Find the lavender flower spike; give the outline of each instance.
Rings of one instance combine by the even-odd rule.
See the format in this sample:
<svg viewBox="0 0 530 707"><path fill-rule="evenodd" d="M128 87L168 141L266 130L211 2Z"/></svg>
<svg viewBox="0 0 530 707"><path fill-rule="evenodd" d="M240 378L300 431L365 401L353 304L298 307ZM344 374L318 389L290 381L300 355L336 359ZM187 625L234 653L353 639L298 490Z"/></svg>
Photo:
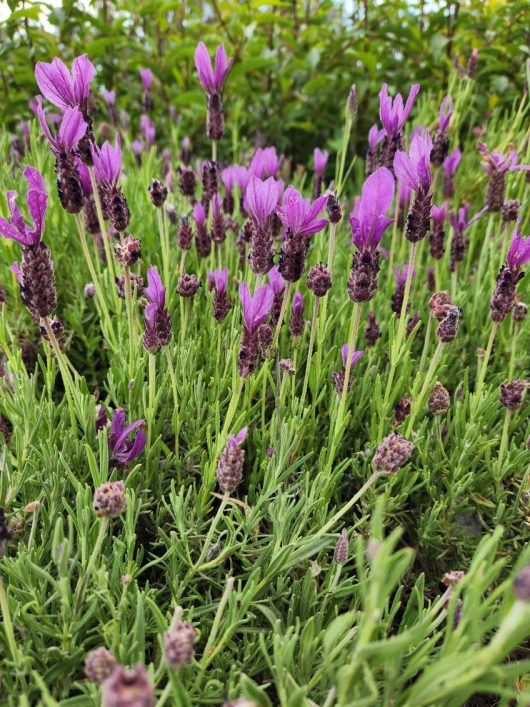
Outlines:
<svg viewBox="0 0 530 707"><path fill-rule="evenodd" d="M16 240L22 245L26 247L36 246L41 240L44 230L48 196L45 187L43 177L35 167L27 166L23 173L28 183L27 203L28 209L33 220L33 228L25 224L21 213L16 202L17 196L16 191L8 191L7 196L8 206L11 217L9 221L0 216L0 234L5 238Z"/></svg>
<svg viewBox="0 0 530 707"><path fill-rule="evenodd" d="M165 346L169 344L172 334L171 319L165 305L165 297L166 291L163 285L159 274L156 268L152 267L147 270L148 287L145 288L145 293L150 302L145 309L145 328L143 340L144 346L146 350L153 354L157 353Z"/></svg>
<svg viewBox="0 0 530 707"><path fill-rule="evenodd" d="M39 89L46 99L63 111L68 108L79 107L84 111L90 90L90 84L95 74L95 68L86 55L81 55L73 60L71 73L59 58L55 58L51 63L37 62L35 69L35 76Z"/></svg>
<svg viewBox="0 0 530 707"><path fill-rule="evenodd" d="M195 62L200 82L207 95L207 133L210 138L215 141L223 137L224 131L224 115L221 97L221 92L232 63L232 59L228 60L223 44L217 47L215 59L215 70L213 70L210 58L205 44L200 41L195 52Z"/></svg>
<svg viewBox="0 0 530 707"><path fill-rule="evenodd" d="M373 251L377 248L385 230L392 223L392 219L385 215L391 206L394 196L394 179L390 171L382 166L364 181L361 196L349 217L352 231L352 240L359 251L368 250Z"/></svg>
<svg viewBox="0 0 530 707"><path fill-rule="evenodd" d="M42 97L37 95L36 100L37 105L36 112L44 134L48 140L52 150L57 157L63 152L72 153L79 141L86 134L87 126L83 119L83 115L79 109L75 107L71 108L66 108L63 114L61 125L56 138L53 137L48 126L42 107Z"/></svg>
<svg viewBox="0 0 530 707"><path fill-rule="evenodd" d="M399 180L411 189L418 192L422 189L425 193L429 190L431 185L430 162L430 156L433 145L431 138L428 134L423 136L416 134L412 139L408 155L405 151L398 151L395 156L394 161L394 172Z"/></svg>
<svg viewBox="0 0 530 707"><path fill-rule="evenodd" d="M508 265L512 271L518 271L522 265L530 262L530 236L524 238L519 232L520 218L518 218L513 230L511 244L507 254L507 261Z"/></svg>
<svg viewBox="0 0 530 707"><path fill-rule="evenodd" d="M284 193L283 206L276 206L276 212L286 229L286 233L281 249L279 271L285 279L295 283L302 276L305 265L305 260L307 244L307 237L320 231L326 226L328 220L318 218L326 203L328 197L322 196L311 203L309 199L305 199L291 184Z"/></svg>
<svg viewBox="0 0 530 707"><path fill-rule="evenodd" d="M117 409L112 418L111 429L108 440L110 459L116 462L125 463L132 460L141 454L146 444L146 437L143 429L139 429L132 440L128 437L136 430L144 425L144 420L140 419L125 427L125 411L122 409Z"/></svg>
<svg viewBox="0 0 530 707"><path fill-rule="evenodd" d="M350 371L363 354L363 351L355 351L352 347L347 344L342 346L341 351L343 366L341 370L332 374L332 378L337 395L341 396L343 391L348 363L349 358ZM350 375L348 382L347 393L351 392L353 381L352 377Z"/></svg>
<svg viewBox="0 0 530 707"><path fill-rule="evenodd" d="M243 333L238 360L239 373L242 378L248 377L255 369L259 354L259 342L258 329L268 316L273 303L274 295L271 285L265 285L258 288L252 296L246 283L241 283L239 290L242 304L244 324Z"/></svg>
<svg viewBox="0 0 530 707"><path fill-rule="evenodd" d="M208 279L208 289L214 291L213 305L214 317L219 322L225 319L230 308L230 304L227 297L227 293L229 273L228 267L223 269L217 269L212 272L208 271L207 275Z"/></svg>
<svg viewBox="0 0 530 707"><path fill-rule="evenodd" d="M439 124L438 128L441 133L447 132L449 125L453 112L453 101L450 95L446 95L442 101L439 111Z"/></svg>
<svg viewBox="0 0 530 707"><path fill-rule="evenodd" d="M411 88L405 105L403 105L403 99L401 94L397 94L394 100L388 95L387 84L384 83L379 94L380 102L380 119L388 137L392 137L400 133L413 106L416 97L419 92L420 88L419 84L414 84Z"/></svg>
<svg viewBox="0 0 530 707"><path fill-rule="evenodd" d="M384 139L387 132L383 129L379 129L378 125L374 124L370 129L368 135L368 150L366 156L366 162L365 173L367 177L373 173L377 167L378 155L378 146Z"/></svg>
<svg viewBox="0 0 530 707"><path fill-rule="evenodd" d="M150 90L153 78L153 72L148 68L141 68L139 71L140 76L144 89L144 91L149 92Z"/></svg>
<svg viewBox="0 0 530 707"><path fill-rule="evenodd" d="M313 198L315 199L320 196L322 189L323 176L327 163L329 155L328 151L322 151L318 148L314 148L314 168L315 174L314 179Z"/></svg>
<svg viewBox="0 0 530 707"><path fill-rule="evenodd" d="M114 148L106 141L99 150L95 145L91 145L91 150L96 179L100 190L102 206L105 217L109 218L114 228L120 232L125 231L130 221L130 214L126 200L121 189L117 183L120 176L122 161L120 137L117 133Z"/></svg>
<svg viewBox="0 0 530 707"><path fill-rule="evenodd" d="M248 184L244 201L244 207L246 211L252 218L254 225L251 238L251 252L249 260L251 269L258 274L265 274L272 268L274 255L271 223L271 216L278 202L278 189L274 178L270 177L264 182L252 175Z"/></svg>
<svg viewBox="0 0 530 707"><path fill-rule="evenodd" d="M278 156L275 146L270 146L265 148L258 148L252 158L249 168L249 173L261 179L276 175L280 167L283 156Z"/></svg>

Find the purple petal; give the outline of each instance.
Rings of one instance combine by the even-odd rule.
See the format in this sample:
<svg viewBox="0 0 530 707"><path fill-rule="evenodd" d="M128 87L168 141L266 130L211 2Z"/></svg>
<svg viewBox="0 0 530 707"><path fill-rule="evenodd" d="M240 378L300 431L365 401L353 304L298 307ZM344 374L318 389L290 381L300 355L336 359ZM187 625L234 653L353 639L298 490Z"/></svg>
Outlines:
<svg viewBox="0 0 530 707"><path fill-rule="evenodd" d="M147 270L148 287L145 288L145 292L150 302L163 309L165 302L165 295L166 291L156 267L152 267Z"/></svg>
<svg viewBox="0 0 530 707"><path fill-rule="evenodd" d="M351 348L348 344L343 345L341 351L344 368L347 366L348 358L350 359L350 368L354 368L353 367L363 354L363 351L356 351Z"/></svg>
<svg viewBox="0 0 530 707"><path fill-rule="evenodd" d="M418 189L419 183L419 178L416 170L408 154L403 151L397 151L394 160L394 171L397 178L409 188L415 191Z"/></svg>
<svg viewBox="0 0 530 707"><path fill-rule="evenodd" d="M29 187L27 198L28 208L33 220L33 229L30 233L34 244L38 243L43 234L47 207L47 201L48 197L43 178L39 171L35 168L31 166L26 166L23 173L28 182Z"/></svg>
<svg viewBox="0 0 530 707"><path fill-rule="evenodd" d="M62 110L75 105L74 87L71 75L67 68L59 58L55 58L52 63L38 62L35 68L35 78L40 91L51 103Z"/></svg>
<svg viewBox="0 0 530 707"><path fill-rule="evenodd" d="M67 108L64 113L60 129L58 135L58 141L64 146L71 150L75 148L80 139L86 134L87 126L83 119L81 111L77 108Z"/></svg>
<svg viewBox="0 0 530 707"><path fill-rule="evenodd" d="M211 60L204 42L200 42L197 47L194 55L196 69L197 69L199 80L204 90L209 94L215 93L214 76L211 63Z"/></svg>
<svg viewBox="0 0 530 707"><path fill-rule="evenodd" d="M95 74L95 69L92 63L86 54L84 54L75 58L72 65L73 85L74 97L75 101L78 105L89 96L90 88L90 84Z"/></svg>

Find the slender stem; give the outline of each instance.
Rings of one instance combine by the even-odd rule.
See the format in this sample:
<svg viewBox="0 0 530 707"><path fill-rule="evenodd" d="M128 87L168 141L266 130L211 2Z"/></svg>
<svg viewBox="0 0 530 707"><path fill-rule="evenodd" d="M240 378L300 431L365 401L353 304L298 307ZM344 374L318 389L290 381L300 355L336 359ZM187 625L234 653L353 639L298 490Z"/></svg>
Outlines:
<svg viewBox="0 0 530 707"><path fill-rule="evenodd" d="M91 555L83 577L79 580L78 587L76 592L77 596L74 607L74 616L77 615L82 604L89 580L95 564L100 553L110 520L108 516L105 516L100 519L97 538Z"/></svg>
<svg viewBox="0 0 530 707"><path fill-rule="evenodd" d="M0 579L0 609L3 619L3 626L7 644L13 661L18 669L21 665L21 660L17 644L14 633L13 623L12 623L7 594L1 576Z"/></svg>
<svg viewBox="0 0 530 707"><path fill-rule="evenodd" d="M498 322L493 322L489 338L478 378L476 390L472 400L471 406L470 417L471 421L474 419L480 400L484 383L487 368L498 328Z"/></svg>
<svg viewBox="0 0 530 707"><path fill-rule="evenodd" d="M430 341L430 337L432 328L433 317L430 313L428 320L427 327L425 335L423 348L419 368L419 374L420 376L424 368Z"/></svg>
<svg viewBox="0 0 530 707"><path fill-rule="evenodd" d="M187 250L182 250L180 262L179 267L179 272L181 275L183 271L184 273L184 268Z"/></svg>
<svg viewBox="0 0 530 707"><path fill-rule="evenodd" d="M126 303L128 324L129 340L129 379L132 380L134 376L135 368L136 331L133 304L131 281L129 268L125 266L124 270Z"/></svg>
<svg viewBox="0 0 530 707"><path fill-rule="evenodd" d="M204 561L213 538L213 536L221 518L222 518L229 496L228 492L225 492L217 512L211 524L206 538L203 544L199 558L192 570L193 574L199 571L201 566Z"/></svg>
<svg viewBox="0 0 530 707"><path fill-rule="evenodd" d="M168 288L170 288L169 250L169 244L166 236L166 232L164 220L164 213L162 208L156 208L157 215L157 219L160 238L163 263L164 280Z"/></svg>
<svg viewBox="0 0 530 707"><path fill-rule="evenodd" d="M300 408L302 411L306 396L311 368L311 362L317 326L319 307L319 298L315 296L314 302L309 345L306 362L306 366L301 399Z"/></svg>
<svg viewBox="0 0 530 707"><path fill-rule="evenodd" d="M90 177L99 225L103 241L107 262L107 266L111 275L112 282L114 282L116 275L114 267L114 261L112 251L110 245L110 239L107 230L96 180L93 167L89 166L88 168Z"/></svg>
<svg viewBox="0 0 530 707"><path fill-rule="evenodd" d="M77 439L77 427L75 406L76 396L77 392L67 366L65 365L62 352L47 317L42 319L43 324L47 334L49 342L55 354L58 363L62 378L70 414L71 425L73 434Z"/></svg>
<svg viewBox="0 0 530 707"><path fill-rule="evenodd" d="M508 409L506 409L505 417L497 461L496 474L496 481L497 491L499 491L500 482L502 477L502 465L508 442L508 437L510 421L511 421L512 411Z"/></svg>
<svg viewBox="0 0 530 707"><path fill-rule="evenodd" d="M216 163L217 161L217 140L212 140L212 162Z"/></svg>
<svg viewBox="0 0 530 707"><path fill-rule="evenodd" d="M355 495L317 532L314 537L322 536L332 529L338 520L344 516L350 509L369 489L382 474L378 471L374 471L367 481L363 485Z"/></svg>
<svg viewBox="0 0 530 707"><path fill-rule="evenodd" d="M291 282L288 282L285 288L283 295L282 303L278 320L275 331L272 347L272 351L275 351L278 345L279 338L281 329L286 312L288 304L291 285Z"/></svg>
<svg viewBox="0 0 530 707"><path fill-rule="evenodd" d="M201 674L198 678L197 683L202 679L202 674L209 663L213 658L215 654L211 649L215 642L224 610L234 586L234 578L229 576L225 588L217 609L212 626L203 654L199 667Z"/></svg>
<svg viewBox="0 0 530 707"><path fill-rule="evenodd" d="M179 411L178 392L176 376L171 356L170 348L166 347L165 351L166 355L167 363L171 381L173 398L174 414L177 422L175 430L175 455L178 460L179 454Z"/></svg>
<svg viewBox="0 0 530 707"><path fill-rule="evenodd" d="M509 373L508 378L510 381L513 377L516 359L516 355L517 341L519 332L519 328L512 318L511 327L511 345L509 367Z"/></svg>
<svg viewBox="0 0 530 707"><path fill-rule="evenodd" d="M347 152L350 139L352 124L353 120L349 112L346 116L341 151L339 171L338 173L336 189L338 195L340 195L342 191L345 166Z"/></svg>
<svg viewBox="0 0 530 707"><path fill-rule="evenodd" d="M417 414L420 410L425 396L429 388L436 370L437 365L443 349L443 342L439 340L421 389L419 394L416 400L413 400L413 408L409 417L406 433L406 436L410 434Z"/></svg>

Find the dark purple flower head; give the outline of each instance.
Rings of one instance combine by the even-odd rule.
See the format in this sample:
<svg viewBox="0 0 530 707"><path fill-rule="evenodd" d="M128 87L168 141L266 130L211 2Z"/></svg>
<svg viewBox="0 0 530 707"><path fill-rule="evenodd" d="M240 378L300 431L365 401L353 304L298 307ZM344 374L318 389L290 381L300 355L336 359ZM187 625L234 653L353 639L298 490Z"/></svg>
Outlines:
<svg viewBox="0 0 530 707"><path fill-rule="evenodd" d="M384 128L380 129L377 124L373 124L368 133L368 139L369 149L373 152L375 152L379 144L381 143L385 136L385 132L386 132Z"/></svg>
<svg viewBox="0 0 530 707"><path fill-rule="evenodd" d="M103 96L108 104L110 106L114 106L116 101L116 91L114 90L108 90L104 88L103 87L102 92Z"/></svg>
<svg viewBox="0 0 530 707"><path fill-rule="evenodd" d="M511 244L507 254L507 262L511 270L518 270L523 265L530 262L530 236L524 238L519 232L520 218L518 218L513 229Z"/></svg>
<svg viewBox="0 0 530 707"><path fill-rule="evenodd" d="M274 266L268 273L268 277L270 285L272 288L275 296L281 295L284 291L286 286L286 282L280 273L278 267Z"/></svg>
<svg viewBox="0 0 530 707"><path fill-rule="evenodd" d="M439 111L439 128L440 132L444 133L447 131L453 112L453 101L451 97L447 95L442 101Z"/></svg>
<svg viewBox="0 0 530 707"><path fill-rule="evenodd" d="M329 157L329 153L326 151L321 151L318 147L314 149L314 171L317 176L322 177L324 173Z"/></svg>
<svg viewBox="0 0 530 707"><path fill-rule="evenodd" d="M514 172L530 170L530 165L518 165L518 153L514 150L510 150L505 154L495 151L489 151L484 143L478 142L478 148L484 159L482 165L485 170L488 174L497 173L504 173L508 171Z"/></svg>
<svg viewBox="0 0 530 707"><path fill-rule="evenodd" d="M327 224L327 219L319 219L318 216L324 208L327 200L327 196L321 196L311 203L310 199L304 199L300 193L291 185L285 191L283 202L283 206L276 206L276 212L285 227L290 230L294 237L308 236L316 233L322 230Z"/></svg>
<svg viewBox="0 0 530 707"><path fill-rule="evenodd" d="M26 225L16 202L18 192L12 191L7 191L7 199L10 216L10 221L0 217L0 235L6 238L15 240L27 247L35 246L40 242L44 230L47 205L47 194L42 176L36 168L27 165L23 173L28 183L27 202L28 209L33 221L33 228Z"/></svg>
<svg viewBox="0 0 530 707"><path fill-rule="evenodd" d="M146 437L143 429L138 429L144 425L144 420L140 419L125 427L125 411L122 409L117 409L112 418L111 429L108 440L110 459L121 463L125 463L132 460L141 454L144 449L146 442ZM138 431L131 440L130 435L136 430Z"/></svg>
<svg viewBox="0 0 530 707"><path fill-rule="evenodd" d="M234 447L238 447L242 445L246 439L248 435L248 428L244 427L235 435L231 434L228 436L227 445Z"/></svg>
<svg viewBox="0 0 530 707"><path fill-rule="evenodd" d="M411 189L417 192L421 189L426 193L429 189L431 184L430 161L430 157L433 146L432 140L427 133L416 133L411 141L409 153L402 151L397 151L394 160L394 171L397 178Z"/></svg>
<svg viewBox="0 0 530 707"><path fill-rule="evenodd" d="M257 288L253 296L250 293L247 283L244 282L240 284L239 292L242 304L244 321L246 329L251 333L256 332L258 328L268 317L273 303L274 295L273 288L269 285L265 285Z"/></svg>
<svg viewBox="0 0 530 707"><path fill-rule="evenodd" d="M443 201L439 207L433 204L431 211L431 217L434 223L442 224L445 222L446 214L446 205Z"/></svg>
<svg viewBox="0 0 530 707"><path fill-rule="evenodd" d="M398 287L404 285L406 281L408 275L409 269L409 263L408 261L402 269L399 265L393 268L393 275L395 282ZM413 269L412 274L412 279L415 277L416 273L415 269Z"/></svg>
<svg viewBox="0 0 530 707"><path fill-rule="evenodd" d="M73 60L71 73L59 58L55 58L51 63L37 62L35 69L35 76L39 89L46 99L63 111L69 108L81 106L89 96L91 82L95 74L95 68L86 55L81 55Z"/></svg>
<svg viewBox="0 0 530 707"><path fill-rule="evenodd" d="M195 53L195 63L200 83L207 94L211 96L220 93L222 89L232 63L233 59L228 59L223 44L217 47L215 58L215 69L212 68L211 60L204 42L200 42L197 47Z"/></svg>
<svg viewBox="0 0 530 707"><path fill-rule="evenodd" d="M66 108L63 114L61 125L56 138L52 136L42 109L42 96L36 96L37 108L37 114L43 131L50 144L51 148L55 155L62 153L69 153L73 151L81 138L83 138L87 129L87 124L84 122L82 112L76 107L70 108Z"/></svg>
<svg viewBox="0 0 530 707"><path fill-rule="evenodd" d="M349 218L352 231L352 241L359 250L375 250L379 244L385 230L392 223L392 219L385 215L390 207L394 197L394 179L390 171L382 166L366 179L363 185L361 197L356 201L354 209Z"/></svg>
<svg viewBox="0 0 530 707"><path fill-rule="evenodd" d="M271 177L264 181L252 175L249 180L245 195L244 203L244 207L246 211L253 219L255 223L263 226L266 225L278 202L278 189L275 179Z"/></svg>
<svg viewBox="0 0 530 707"><path fill-rule="evenodd" d="M148 68L140 68L139 72L142 82L144 89L146 92L150 91L151 86L153 78L153 72Z"/></svg>
<svg viewBox="0 0 530 707"><path fill-rule="evenodd" d="M459 165L462 157L462 153L459 148L455 148L444 160L443 165L444 173L449 176L454 176Z"/></svg>
<svg viewBox="0 0 530 707"><path fill-rule="evenodd" d="M277 175L283 156L278 157L277 152L275 147L271 146L272 147L258 148L254 154L249 167L249 173L261 179Z"/></svg>
<svg viewBox="0 0 530 707"><path fill-rule="evenodd" d="M347 344L344 344L341 349L343 365L346 368L348 361L348 357L350 360L350 368L354 368L353 367L363 354L363 351L355 351L352 347Z"/></svg>
<svg viewBox="0 0 530 707"><path fill-rule="evenodd" d="M199 202L194 205L192 213L192 217L195 222L198 226L204 226L206 222L206 213L203 205Z"/></svg>
<svg viewBox="0 0 530 707"><path fill-rule="evenodd" d="M100 149L91 143L91 151L94 164L95 175L98 182L107 186L116 185L120 175L122 162L121 143L119 134L116 134L114 147L111 146L109 142L105 141Z"/></svg>
<svg viewBox="0 0 530 707"><path fill-rule="evenodd" d="M418 83L412 86L405 105L403 103L403 99L401 94L397 94L394 100L388 95L387 84L384 83L379 94L380 102L380 118L387 135L391 137L398 134L402 129L413 106L416 97L420 89Z"/></svg>
<svg viewBox="0 0 530 707"><path fill-rule="evenodd" d="M228 286L229 270L227 267L222 269L217 269L212 272L208 271L207 275L208 279L208 286L209 290L215 290L217 294L225 293Z"/></svg>

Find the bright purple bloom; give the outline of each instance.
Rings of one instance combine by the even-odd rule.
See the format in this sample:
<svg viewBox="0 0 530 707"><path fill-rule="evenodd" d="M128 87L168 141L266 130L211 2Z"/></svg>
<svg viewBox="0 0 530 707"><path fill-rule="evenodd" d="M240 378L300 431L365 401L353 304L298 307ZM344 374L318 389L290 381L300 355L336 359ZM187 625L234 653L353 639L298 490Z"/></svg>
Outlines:
<svg viewBox="0 0 530 707"><path fill-rule="evenodd" d="M111 460L123 463L130 461L141 454L144 449L146 442L146 437L143 429L139 429L132 440L129 436L136 430L144 425L145 420L141 419L125 427L125 410L119 409L114 412L112 419L111 430L108 439L108 443Z"/></svg>
<svg viewBox="0 0 530 707"><path fill-rule="evenodd" d="M447 131L453 112L453 101L451 97L447 95L442 101L439 111L439 129L441 133L445 133Z"/></svg>
<svg viewBox="0 0 530 707"><path fill-rule="evenodd" d="M217 294L225 293L228 286L229 270L227 267L222 269L217 269L212 272L208 271L207 275L208 279L208 290L215 290Z"/></svg>
<svg viewBox="0 0 530 707"><path fill-rule="evenodd" d="M95 74L95 68L86 55L81 55L73 60L71 73L62 61L58 58L53 59L52 63L38 62L35 68L35 76L39 89L46 99L63 111L68 108L79 107L85 102L89 95L91 82Z"/></svg>
<svg viewBox="0 0 530 707"><path fill-rule="evenodd" d="M192 212L192 217L195 222L198 226L204 226L206 221L206 213L204 207L201 203L197 202L194 206Z"/></svg>
<svg viewBox="0 0 530 707"><path fill-rule="evenodd" d="M445 220L446 216L446 205L443 201L439 207L433 204L431 211L431 217L434 223L443 224Z"/></svg>
<svg viewBox="0 0 530 707"><path fill-rule="evenodd" d="M427 192L431 186L430 157L433 145L432 140L428 134L421 135L417 133L412 139L408 155L405 151L397 151L394 160L394 171L398 179L403 183L416 192L420 190Z"/></svg>
<svg viewBox="0 0 530 707"><path fill-rule="evenodd" d="M384 167L380 167L364 181L361 197L357 201L349 218L351 226L353 243L360 251L376 249L387 227L394 221L385 215L390 207L394 197L394 179L390 171Z"/></svg>
<svg viewBox="0 0 530 707"><path fill-rule="evenodd" d="M244 207L247 213L251 215L256 224L265 225L273 212L278 202L278 190L276 182L273 177L269 177L265 182L252 175L247 186L244 202Z"/></svg>
<svg viewBox="0 0 530 707"><path fill-rule="evenodd" d="M104 88L103 87L102 93L109 106L114 106L116 101L116 91L114 90L108 90Z"/></svg>
<svg viewBox="0 0 530 707"><path fill-rule="evenodd" d="M90 196L93 191L92 184L89 171L86 165L78 158L76 158L76 165L83 192L86 196Z"/></svg>
<svg viewBox="0 0 530 707"><path fill-rule="evenodd" d="M249 169L244 166L234 165L234 179L239 189L240 195L244 197L248 184L251 175Z"/></svg>
<svg viewBox="0 0 530 707"><path fill-rule="evenodd" d="M258 328L268 317L273 303L274 295L271 285L265 285L257 288L253 296L250 293L247 283L243 281L239 288L239 292L242 304L245 327L250 333L256 332Z"/></svg>
<svg viewBox="0 0 530 707"><path fill-rule="evenodd" d="M145 91L149 93L153 78L153 72L148 68L140 68L139 72L143 85Z"/></svg>
<svg viewBox="0 0 530 707"><path fill-rule="evenodd" d="M197 47L195 53L195 63L200 83L207 94L211 96L220 93L222 89L232 63L233 59L228 59L223 44L217 47L215 58L215 70L213 70L211 60L204 42L200 42Z"/></svg>
<svg viewBox="0 0 530 707"><path fill-rule="evenodd" d="M231 165L221 171L221 179L226 189L227 193L232 193L234 187L238 182L238 171L240 168L236 165Z"/></svg>
<svg viewBox="0 0 530 707"><path fill-rule="evenodd" d="M398 287L403 286L406 282L409 270L410 264L408 261L402 269L399 265L393 268L393 275L395 282ZM414 270L413 268L411 278L414 279L416 274L415 268Z"/></svg>
<svg viewBox="0 0 530 707"><path fill-rule="evenodd" d="M520 218L518 218L513 229L511 244L507 254L507 262L511 270L518 270L523 265L530 262L530 237L523 237L519 232Z"/></svg>
<svg viewBox="0 0 530 707"><path fill-rule="evenodd" d="M275 176L279 169L283 156L278 157L275 146L264 148L258 148L254 154L249 167L249 172L260 179L264 179L271 176Z"/></svg>
<svg viewBox="0 0 530 707"><path fill-rule="evenodd" d="M296 237L308 236L316 233L322 230L327 224L327 219L319 219L318 216L324 208L327 200L327 196L321 196L311 203L310 199L304 199L300 193L291 185L286 188L283 200L283 206L276 206L276 212L285 227L290 230L292 235Z"/></svg>
<svg viewBox="0 0 530 707"><path fill-rule="evenodd" d="M368 141L369 147L371 152L375 152L378 146L384 138L386 133L385 129L379 129L377 124L374 124L370 129L368 135Z"/></svg>
<svg viewBox="0 0 530 707"><path fill-rule="evenodd" d="M93 144L90 145L94 167L95 175L98 182L107 186L116 185L120 175L122 162L121 143L119 134L116 134L114 147L112 147L108 141L104 142L100 150Z"/></svg>
<svg viewBox="0 0 530 707"><path fill-rule="evenodd" d="M33 221L33 227L26 225L16 202L18 192L12 191L7 191L7 199L10 216L9 222L0 216L0 233L4 238L13 239L26 247L36 246L40 242L44 230L47 205L47 194L42 176L34 167L26 166L23 173L28 183L27 202L28 209Z"/></svg>
<svg viewBox="0 0 530 707"><path fill-rule="evenodd" d="M355 351L352 347L347 344L342 346L341 351L343 363L344 368L346 368L348 361L348 357L350 360L350 368L354 368L353 367L363 354L363 351Z"/></svg>
<svg viewBox="0 0 530 707"><path fill-rule="evenodd" d="M321 151L318 147L314 149L314 171L317 176L322 177L324 173L329 157L329 153L326 151Z"/></svg>
<svg viewBox="0 0 530 707"><path fill-rule="evenodd" d="M449 217L451 225L457 233L461 234L469 227L470 223L468 217L470 209L470 204L467 203L460 207L456 213L451 213Z"/></svg>
<svg viewBox="0 0 530 707"><path fill-rule="evenodd" d="M10 267L10 271L14 274L19 285L23 285L23 276L18 262L14 262Z"/></svg>
<svg viewBox="0 0 530 707"><path fill-rule="evenodd" d="M286 283L279 271L278 267L274 266L268 273L269 283L273 290L274 295L277 296L281 295L285 291Z"/></svg>
<svg viewBox="0 0 530 707"><path fill-rule="evenodd" d="M418 83L412 86L405 105L403 105L403 99L401 94L397 94L394 100L388 95L387 84L384 83L379 94L380 102L380 118L387 135L391 137L398 134L402 129L413 106L416 97L420 89Z"/></svg>
<svg viewBox="0 0 530 707"><path fill-rule="evenodd" d="M145 310L145 319L152 325L154 324L156 311L165 308L165 296L166 290L164 287L159 274L155 267L148 268L147 275L148 285L144 291L150 303L147 306Z"/></svg>
<svg viewBox="0 0 530 707"><path fill-rule="evenodd" d="M220 195L216 192L211 198L212 210L212 214L214 218L222 218L222 205L223 201Z"/></svg>
<svg viewBox="0 0 530 707"><path fill-rule="evenodd" d="M411 194L411 190L412 191L408 185L402 182L398 181L399 206L403 209L405 209L409 203Z"/></svg>
<svg viewBox="0 0 530 707"><path fill-rule="evenodd" d="M459 148L455 148L446 158L443 163L444 173L448 176L454 176L459 165L462 157L462 153Z"/></svg>
<svg viewBox="0 0 530 707"><path fill-rule="evenodd" d="M229 434L227 444L235 447L242 445L246 439L248 434L248 428L244 426L237 435Z"/></svg>
<svg viewBox="0 0 530 707"><path fill-rule="evenodd" d="M50 143L51 148L55 155L65 152L70 152L74 150L78 143L84 136L87 130L87 126L83 119L81 111L76 107L65 109L62 120L61 125L56 138L52 136L42 109L42 97L37 95L37 114L44 134Z"/></svg>
<svg viewBox="0 0 530 707"><path fill-rule="evenodd" d="M506 155L495 151L489 151L484 143L478 142L478 149L484 158L483 167L488 174L497 173L503 173L509 171L513 172L530 170L530 165L518 165L518 153L514 150L509 151Z"/></svg>
<svg viewBox="0 0 530 707"><path fill-rule="evenodd" d="M291 316L303 316L304 306L304 301L302 293L298 290L293 297L291 308Z"/></svg>
<svg viewBox="0 0 530 707"><path fill-rule="evenodd" d="M135 140L131 142L131 148L136 157L139 157L143 151L144 147L144 145L142 141L138 140Z"/></svg>

